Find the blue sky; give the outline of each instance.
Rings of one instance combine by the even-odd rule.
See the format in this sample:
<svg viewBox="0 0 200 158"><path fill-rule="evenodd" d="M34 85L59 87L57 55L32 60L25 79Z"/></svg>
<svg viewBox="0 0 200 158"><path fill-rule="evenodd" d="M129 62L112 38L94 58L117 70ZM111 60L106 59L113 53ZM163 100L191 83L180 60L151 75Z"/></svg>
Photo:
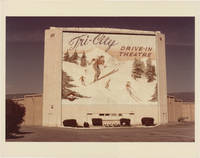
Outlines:
<svg viewBox="0 0 200 158"><path fill-rule="evenodd" d="M166 50L167 84L168 92L194 92L194 17L7 17L6 20L6 94L19 93L41 93L43 86L43 69L44 47L44 30L49 28L50 26L61 27L107 27L142 30L153 31L160 31L166 35Z"/></svg>

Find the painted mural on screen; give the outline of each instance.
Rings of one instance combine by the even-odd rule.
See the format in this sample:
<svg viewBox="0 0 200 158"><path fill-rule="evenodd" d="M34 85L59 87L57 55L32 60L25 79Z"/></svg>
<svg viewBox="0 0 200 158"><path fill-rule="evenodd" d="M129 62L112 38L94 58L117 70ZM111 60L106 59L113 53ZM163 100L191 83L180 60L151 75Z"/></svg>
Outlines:
<svg viewBox="0 0 200 158"><path fill-rule="evenodd" d="M138 35L116 34L86 33L80 33L64 32L63 37L62 83L62 105L73 104L132 104L157 104L157 76L156 69L155 36Z"/></svg>

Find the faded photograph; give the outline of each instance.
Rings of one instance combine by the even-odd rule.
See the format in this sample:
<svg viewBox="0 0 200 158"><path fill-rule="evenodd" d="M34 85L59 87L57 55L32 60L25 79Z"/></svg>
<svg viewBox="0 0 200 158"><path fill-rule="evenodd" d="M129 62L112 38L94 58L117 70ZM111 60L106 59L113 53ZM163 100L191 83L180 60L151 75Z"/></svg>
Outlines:
<svg viewBox="0 0 200 158"><path fill-rule="evenodd" d="M195 138L194 129L195 120L194 95L194 17L6 17L6 141L13 142L126 142L194 142Z"/></svg>

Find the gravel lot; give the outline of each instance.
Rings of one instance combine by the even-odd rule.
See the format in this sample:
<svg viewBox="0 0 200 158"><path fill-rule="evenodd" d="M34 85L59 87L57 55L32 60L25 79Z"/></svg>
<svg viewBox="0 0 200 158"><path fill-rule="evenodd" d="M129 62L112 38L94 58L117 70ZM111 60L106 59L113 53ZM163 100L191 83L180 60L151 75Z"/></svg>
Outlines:
<svg viewBox="0 0 200 158"><path fill-rule="evenodd" d="M170 124L153 127L133 127L99 128L89 128L91 129L83 128L72 128L58 127L60 128L53 127L31 126L23 126L21 129L21 133L17 134L14 138L10 138L5 141L12 142L194 142L194 123L188 122L186 123Z"/></svg>

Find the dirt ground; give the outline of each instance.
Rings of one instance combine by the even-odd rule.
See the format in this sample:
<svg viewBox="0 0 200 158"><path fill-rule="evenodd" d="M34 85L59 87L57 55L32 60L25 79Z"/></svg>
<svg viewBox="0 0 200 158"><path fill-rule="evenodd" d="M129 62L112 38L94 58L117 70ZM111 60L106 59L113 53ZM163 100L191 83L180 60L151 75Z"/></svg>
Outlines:
<svg viewBox="0 0 200 158"><path fill-rule="evenodd" d="M20 133L13 137L6 140L6 141L11 142L194 142L195 138L194 129L194 123L189 122L185 123L182 123L162 125L154 127L126 127L104 128L77 128L55 127L29 126L25 126L21 127Z"/></svg>

